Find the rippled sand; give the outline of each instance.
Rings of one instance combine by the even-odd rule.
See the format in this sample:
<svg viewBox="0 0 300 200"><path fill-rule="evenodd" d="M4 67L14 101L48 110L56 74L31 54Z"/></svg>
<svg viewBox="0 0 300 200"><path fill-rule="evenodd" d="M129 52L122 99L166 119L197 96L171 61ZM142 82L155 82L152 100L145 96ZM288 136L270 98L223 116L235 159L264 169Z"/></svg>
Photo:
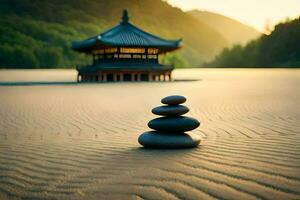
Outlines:
<svg viewBox="0 0 300 200"><path fill-rule="evenodd" d="M180 81L169 83L66 84L75 79L75 71L0 71L0 199L300 199L300 71L276 69L263 70L204 69L200 70L179 70L175 72L175 79L198 79L198 81ZM187 114L200 120L202 125L193 132L203 137L203 141L199 148L183 150L146 150L141 148L136 139L142 132L147 131L147 122L155 117L151 112L152 108L160 104L160 98L172 94L182 94L188 98L186 105L192 110ZM12 84L8 81L31 81L29 80L50 82L46 84ZM50 81L60 81L62 84L54 84Z"/></svg>

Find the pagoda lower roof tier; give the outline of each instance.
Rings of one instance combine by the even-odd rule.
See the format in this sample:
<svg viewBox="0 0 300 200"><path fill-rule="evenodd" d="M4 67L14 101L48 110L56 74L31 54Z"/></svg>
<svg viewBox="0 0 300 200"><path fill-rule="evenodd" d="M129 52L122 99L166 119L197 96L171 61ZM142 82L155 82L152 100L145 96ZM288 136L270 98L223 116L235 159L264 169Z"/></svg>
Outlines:
<svg viewBox="0 0 300 200"><path fill-rule="evenodd" d="M83 67L77 68L77 70L80 74L83 73L94 73L100 71L114 71L125 72L132 71L151 72L166 72L171 71L175 68L172 66L167 65L163 65L156 63L129 63L123 62L125 63L119 62L112 62L110 63L104 63L91 65Z"/></svg>

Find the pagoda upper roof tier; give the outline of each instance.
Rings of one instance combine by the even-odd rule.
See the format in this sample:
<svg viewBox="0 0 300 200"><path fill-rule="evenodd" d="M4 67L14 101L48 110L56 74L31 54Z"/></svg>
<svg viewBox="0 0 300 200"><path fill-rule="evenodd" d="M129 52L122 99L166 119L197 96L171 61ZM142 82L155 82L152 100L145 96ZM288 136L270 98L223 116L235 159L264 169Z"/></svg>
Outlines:
<svg viewBox="0 0 300 200"><path fill-rule="evenodd" d="M167 40L146 32L135 26L129 22L128 14L126 10L124 10L122 20L120 24L110 29L105 32L98 35L85 40L72 43L72 48L77 51L82 52L89 52L93 50L108 47L140 47L144 48L146 47L155 48L159 49L159 53L171 51L176 49L180 47L181 39L177 40Z"/></svg>

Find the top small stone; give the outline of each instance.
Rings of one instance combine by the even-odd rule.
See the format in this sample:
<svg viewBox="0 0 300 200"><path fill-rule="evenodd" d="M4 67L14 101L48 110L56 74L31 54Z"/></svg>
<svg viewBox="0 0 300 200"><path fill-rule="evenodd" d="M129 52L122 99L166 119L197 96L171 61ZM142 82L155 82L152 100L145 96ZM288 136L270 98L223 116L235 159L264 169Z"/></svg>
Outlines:
<svg viewBox="0 0 300 200"><path fill-rule="evenodd" d="M168 96L162 99L161 102L161 103L171 105L176 105L181 104L185 102L186 102L186 98L184 96L176 95L171 95L173 96Z"/></svg>

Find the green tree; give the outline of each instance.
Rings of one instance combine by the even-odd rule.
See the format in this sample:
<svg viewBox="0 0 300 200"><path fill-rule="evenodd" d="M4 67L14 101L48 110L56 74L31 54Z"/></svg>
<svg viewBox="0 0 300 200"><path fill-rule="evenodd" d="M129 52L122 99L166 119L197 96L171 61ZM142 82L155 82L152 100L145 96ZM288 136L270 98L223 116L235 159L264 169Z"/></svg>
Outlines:
<svg viewBox="0 0 300 200"><path fill-rule="evenodd" d="M176 68L183 68L187 67L187 64L181 56L177 54L171 53L166 55L165 55L163 59L162 58L162 63L167 65L171 65L175 67Z"/></svg>
<svg viewBox="0 0 300 200"><path fill-rule="evenodd" d="M0 46L0 62L3 63L4 66L18 68L35 68L39 65L38 61L33 52L29 51L25 48L20 46L15 46L11 47L7 45L3 45L5 46Z"/></svg>
<svg viewBox="0 0 300 200"><path fill-rule="evenodd" d="M283 23L277 25L274 30L270 35L266 35L262 36L258 39L250 42L244 47L238 45L233 47L230 49L225 49L211 62L206 64L206 66L213 67L300 67L300 45L296 45L300 43L300 18L294 20Z"/></svg>

